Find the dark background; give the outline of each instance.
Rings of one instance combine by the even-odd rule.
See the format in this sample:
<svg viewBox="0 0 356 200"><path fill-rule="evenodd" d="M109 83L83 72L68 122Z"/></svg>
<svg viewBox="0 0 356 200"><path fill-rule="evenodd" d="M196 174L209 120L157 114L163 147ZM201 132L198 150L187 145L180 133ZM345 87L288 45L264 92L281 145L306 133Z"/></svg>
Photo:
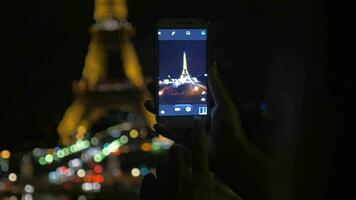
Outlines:
<svg viewBox="0 0 356 200"><path fill-rule="evenodd" d="M352 190L345 180L354 173L350 164L351 153L351 142L349 129L350 119L346 117L350 110L350 70L343 61L345 56L342 51L346 45L342 39L346 14L341 3L324 1L296 0L283 1L279 0L267 1L263 0L217 1L169 1L155 0L149 1L129 0L130 20L138 30L134 41L145 72L148 76L153 74L154 65L153 34L155 22L162 17L197 17L209 20L215 29L212 45L214 50L213 57L220 62L219 70L225 84L246 119L244 124L253 123L254 116L246 109L264 100L268 69L276 47L295 48L306 67L307 79L305 98L307 103L304 114L306 120L310 119L304 128L310 130L302 142L299 155L302 165L299 177L307 177L296 182L310 189L299 190L301 199L311 198L319 192L323 192L322 187L327 186L327 195L329 199L344 199ZM72 100L71 82L80 78L89 40L88 28L92 23L93 1L82 1L64 0L58 1L34 0L32 1L10 1L2 5L1 44L1 79L2 83L1 102L2 129L0 143L1 149L20 150L30 149L35 146L53 146L57 140L55 129L65 110ZM328 125L334 125L338 128L328 129ZM338 130L330 134L327 130Z"/></svg>

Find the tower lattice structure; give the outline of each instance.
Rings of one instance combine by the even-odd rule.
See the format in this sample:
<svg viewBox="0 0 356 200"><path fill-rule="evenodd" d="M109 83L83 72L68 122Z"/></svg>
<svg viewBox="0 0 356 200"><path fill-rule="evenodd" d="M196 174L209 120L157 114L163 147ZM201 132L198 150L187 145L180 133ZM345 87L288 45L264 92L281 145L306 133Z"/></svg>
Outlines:
<svg viewBox="0 0 356 200"><path fill-rule="evenodd" d="M73 91L75 96L73 101L64 114L63 118L60 122L57 129L62 144L67 145L78 139L83 138L86 133L90 130L95 122L106 112L113 109L127 112L142 113L145 117L147 125L150 126L155 122L154 116L145 110L143 104L144 99L149 98L149 93L145 86L145 81L138 58L136 54L134 46L130 39L133 35L135 31L132 25L127 21L128 15L126 0L96 0L94 14L95 23L90 27L91 39L86 57L81 79L73 82ZM121 62L125 78L122 80L113 80L109 78L109 51L116 50L121 53L117 57Z"/></svg>

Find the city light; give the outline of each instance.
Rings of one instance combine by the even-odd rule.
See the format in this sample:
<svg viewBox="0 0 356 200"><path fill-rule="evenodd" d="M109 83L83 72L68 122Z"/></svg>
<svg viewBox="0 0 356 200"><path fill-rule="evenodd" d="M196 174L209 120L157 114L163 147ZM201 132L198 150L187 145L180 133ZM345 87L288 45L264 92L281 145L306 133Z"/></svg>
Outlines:
<svg viewBox="0 0 356 200"><path fill-rule="evenodd" d="M81 169L80 168L77 172L77 176L81 178L85 177L86 173L85 170Z"/></svg>
<svg viewBox="0 0 356 200"><path fill-rule="evenodd" d="M13 195L9 197L8 200L18 200L18 198L14 195Z"/></svg>
<svg viewBox="0 0 356 200"><path fill-rule="evenodd" d="M93 158L95 162L101 162L103 160L103 156L101 154L97 154L93 156L95 157Z"/></svg>
<svg viewBox="0 0 356 200"><path fill-rule="evenodd" d="M33 198L32 194L24 194L23 196L22 194L21 200L33 200Z"/></svg>
<svg viewBox="0 0 356 200"><path fill-rule="evenodd" d="M132 129L129 134L131 138L137 138L139 136L139 132L135 129Z"/></svg>
<svg viewBox="0 0 356 200"><path fill-rule="evenodd" d="M126 144L128 141L128 137L126 135L122 135L119 140L121 140L119 141L123 144Z"/></svg>
<svg viewBox="0 0 356 200"><path fill-rule="evenodd" d="M141 146L141 150L147 152L151 150L151 144L147 143L142 143Z"/></svg>
<svg viewBox="0 0 356 200"><path fill-rule="evenodd" d="M95 165L94 170L95 173L99 174L103 172L103 167L99 165Z"/></svg>
<svg viewBox="0 0 356 200"><path fill-rule="evenodd" d="M51 163L53 162L53 156L49 154L48 155L47 154L45 158L46 162Z"/></svg>
<svg viewBox="0 0 356 200"><path fill-rule="evenodd" d="M26 184L24 188L25 192L29 193L33 193L34 191L34 187L32 185L28 184Z"/></svg>
<svg viewBox="0 0 356 200"><path fill-rule="evenodd" d="M8 177L8 178L11 182L15 182L17 179L17 175L14 173L10 173Z"/></svg>
<svg viewBox="0 0 356 200"><path fill-rule="evenodd" d="M131 171L131 175L135 177L141 176L140 175L140 170L137 168L133 168Z"/></svg>
<svg viewBox="0 0 356 200"><path fill-rule="evenodd" d="M87 197L83 195L80 195L77 200L87 200Z"/></svg>
<svg viewBox="0 0 356 200"><path fill-rule="evenodd" d="M101 187L100 183L95 182L93 183L83 183L82 186L83 191L90 192L99 192L101 188Z"/></svg>
<svg viewBox="0 0 356 200"><path fill-rule="evenodd" d="M11 155L10 151L6 150L3 150L3 152L2 150L0 154L3 159L9 159Z"/></svg>
<svg viewBox="0 0 356 200"><path fill-rule="evenodd" d="M91 144L95 146L99 144L99 141L97 137L93 137L90 141L91 141Z"/></svg>

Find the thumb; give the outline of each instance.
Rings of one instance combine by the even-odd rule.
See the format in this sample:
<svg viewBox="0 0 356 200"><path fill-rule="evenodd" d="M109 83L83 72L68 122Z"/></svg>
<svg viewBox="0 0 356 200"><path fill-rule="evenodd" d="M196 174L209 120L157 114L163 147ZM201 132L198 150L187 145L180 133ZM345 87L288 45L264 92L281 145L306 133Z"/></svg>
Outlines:
<svg viewBox="0 0 356 200"><path fill-rule="evenodd" d="M214 101L217 106L224 105L229 105L233 102L232 101L225 88L218 74L217 65L217 63L215 62L210 66L209 85L210 91L214 100Z"/></svg>

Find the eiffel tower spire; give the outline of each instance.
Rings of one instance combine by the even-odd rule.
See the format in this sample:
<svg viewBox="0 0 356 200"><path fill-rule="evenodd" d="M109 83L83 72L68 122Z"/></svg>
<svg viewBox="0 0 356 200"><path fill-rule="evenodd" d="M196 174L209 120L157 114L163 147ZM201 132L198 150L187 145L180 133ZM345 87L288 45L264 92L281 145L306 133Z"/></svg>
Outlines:
<svg viewBox="0 0 356 200"><path fill-rule="evenodd" d="M187 63L186 52L184 52L183 55L183 67L182 72L180 76L180 78L183 82L187 82L186 81L191 79L191 78L188 71L188 67Z"/></svg>

